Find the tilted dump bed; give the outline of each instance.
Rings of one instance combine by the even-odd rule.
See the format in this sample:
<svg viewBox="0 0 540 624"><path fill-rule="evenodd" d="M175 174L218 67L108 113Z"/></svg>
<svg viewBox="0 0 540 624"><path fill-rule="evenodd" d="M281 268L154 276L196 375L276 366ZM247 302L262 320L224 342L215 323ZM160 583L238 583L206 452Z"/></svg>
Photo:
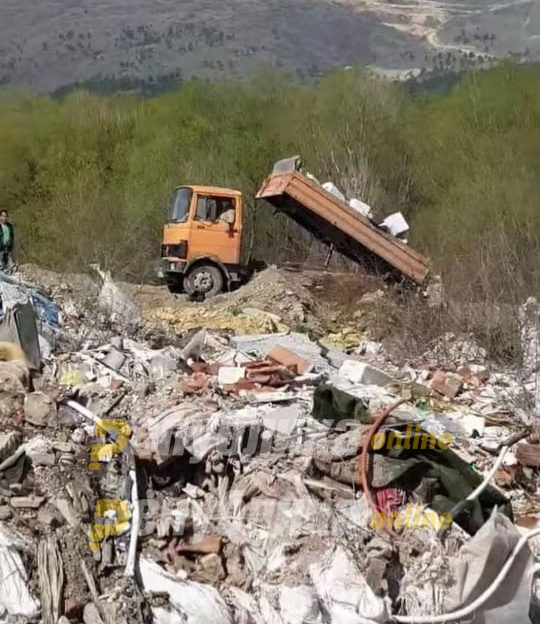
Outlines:
<svg viewBox="0 0 540 624"><path fill-rule="evenodd" d="M274 173L266 179L257 195L257 199L264 199L275 207L278 211L283 212L319 239L353 260L380 270L392 268L420 285L425 281L429 272L428 259L401 241L380 229L367 218L358 213L347 204L325 190L315 182L296 171L281 173L274 168Z"/></svg>

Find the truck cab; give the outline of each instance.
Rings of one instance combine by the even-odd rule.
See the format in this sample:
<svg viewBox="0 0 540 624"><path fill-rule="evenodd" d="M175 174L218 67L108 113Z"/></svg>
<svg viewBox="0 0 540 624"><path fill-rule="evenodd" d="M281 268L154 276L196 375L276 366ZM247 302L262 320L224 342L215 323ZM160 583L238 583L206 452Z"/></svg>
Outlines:
<svg viewBox="0 0 540 624"><path fill-rule="evenodd" d="M191 295L213 296L242 280L244 270L241 264L242 237L244 221L244 206L242 193L231 189L206 186L190 186L179 186L174 192L171 199L168 222L164 225L159 276L165 279L170 289L177 292L183 290Z"/></svg>

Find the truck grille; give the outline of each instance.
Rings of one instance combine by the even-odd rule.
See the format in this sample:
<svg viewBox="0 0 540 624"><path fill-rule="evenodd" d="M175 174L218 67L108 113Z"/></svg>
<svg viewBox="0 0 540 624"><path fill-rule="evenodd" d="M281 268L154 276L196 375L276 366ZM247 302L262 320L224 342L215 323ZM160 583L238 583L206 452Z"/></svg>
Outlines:
<svg viewBox="0 0 540 624"><path fill-rule="evenodd" d="M161 249L161 257L174 257L184 259L187 257L187 242L182 240L179 244L171 245L163 245Z"/></svg>

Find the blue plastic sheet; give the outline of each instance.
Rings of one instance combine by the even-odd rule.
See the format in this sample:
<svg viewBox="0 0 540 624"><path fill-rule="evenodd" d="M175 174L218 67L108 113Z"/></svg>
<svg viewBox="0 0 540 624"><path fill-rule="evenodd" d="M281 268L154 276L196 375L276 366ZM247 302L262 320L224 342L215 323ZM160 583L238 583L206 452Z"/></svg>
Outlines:
<svg viewBox="0 0 540 624"><path fill-rule="evenodd" d="M56 304L31 285L20 282L0 271L0 320L4 317L5 309L17 301L21 303L30 302L35 310L36 315L40 332L53 333L60 329L61 323L61 310Z"/></svg>

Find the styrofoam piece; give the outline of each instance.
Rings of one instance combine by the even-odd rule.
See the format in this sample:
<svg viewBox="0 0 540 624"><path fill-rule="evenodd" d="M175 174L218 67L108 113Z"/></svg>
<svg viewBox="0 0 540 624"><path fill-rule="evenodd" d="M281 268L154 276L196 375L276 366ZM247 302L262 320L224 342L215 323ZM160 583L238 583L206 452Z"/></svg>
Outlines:
<svg viewBox="0 0 540 624"><path fill-rule="evenodd" d="M372 208L366 203L356 198L349 199L349 206L364 217L370 218L373 216L372 212Z"/></svg>
<svg viewBox="0 0 540 624"><path fill-rule="evenodd" d="M321 187L345 203L346 199L342 192L337 188L333 182L330 181L325 183Z"/></svg>
<svg viewBox="0 0 540 624"><path fill-rule="evenodd" d="M468 413L464 413L461 419L460 423L465 430L466 434L471 437L475 436L475 432L481 437L483 436L485 427L485 420L483 417Z"/></svg>
<svg viewBox="0 0 540 624"><path fill-rule="evenodd" d="M232 385L245 378L246 369L242 367L222 366L218 372L218 382L220 386L228 385Z"/></svg>
<svg viewBox="0 0 540 624"><path fill-rule="evenodd" d="M382 224L387 227L390 232L393 236L398 236L406 232L410 229L408 224L401 212L397 212L385 218Z"/></svg>

